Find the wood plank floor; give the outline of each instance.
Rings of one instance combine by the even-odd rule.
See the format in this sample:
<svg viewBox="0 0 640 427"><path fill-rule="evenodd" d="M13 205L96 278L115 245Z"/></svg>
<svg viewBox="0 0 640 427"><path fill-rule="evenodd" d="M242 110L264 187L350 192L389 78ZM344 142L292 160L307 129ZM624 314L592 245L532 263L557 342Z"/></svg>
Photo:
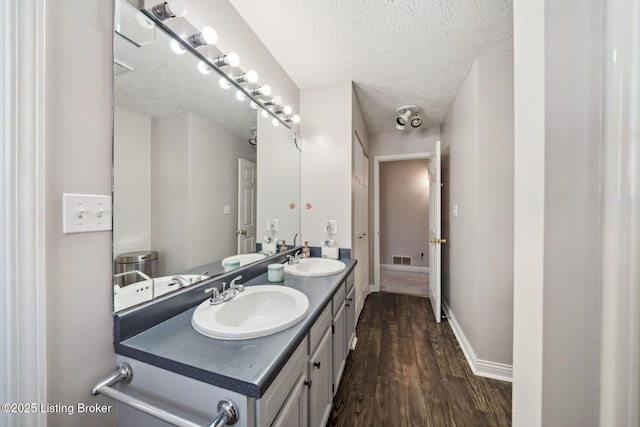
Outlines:
<svg viewBox="0 0 640 427"><path fill-rule="evenodd" d="M351 352L338 390L334 400L333 410L327 426L404 426L411 427L434 426L509 426L511 422L511 384L476 376L472 373L446 319L440 325L435 322L428 298L383 292L368 295L357 328L358 343L355 351Z"/></svg>

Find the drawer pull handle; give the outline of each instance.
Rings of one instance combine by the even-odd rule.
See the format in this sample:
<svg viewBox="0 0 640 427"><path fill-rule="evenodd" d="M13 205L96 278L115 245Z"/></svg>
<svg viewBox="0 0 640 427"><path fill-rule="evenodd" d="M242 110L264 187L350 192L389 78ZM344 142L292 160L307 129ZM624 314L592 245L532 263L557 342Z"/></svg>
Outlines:
<svg viewBox="0 0 640 427"><path fill-rule="evenodd" d="M304 386L305 385L309 388L311 388L312 381L310 380L305 380L304 382Z"/></svg>
<svg viewBox="0 0 640 427"><path fill-rule="evenodd" d="M314 362L313 365L315 368L320 369L321 365L321 362Z"/></svg>

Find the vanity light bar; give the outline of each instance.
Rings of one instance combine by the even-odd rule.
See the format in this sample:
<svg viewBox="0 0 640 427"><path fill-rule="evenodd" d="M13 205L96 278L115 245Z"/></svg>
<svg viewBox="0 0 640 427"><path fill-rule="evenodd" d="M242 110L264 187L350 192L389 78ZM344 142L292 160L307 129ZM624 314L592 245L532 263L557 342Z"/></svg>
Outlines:
<svg viewBox="0 0 640 427"><path fill-rule="evenodd" d="M181 16L187 12L183 0L168 0L149 9L139 8L140 12L153 21L159 28L176 41L176 44L189 51L202 62L201 69L211 68L222 76L220 83L222 87L234 87L246 97L260 107L275 120L288 128L293 120L289 121L280 115L285 114L285 111L281 106L283 101L278 96L271 98L261 99L266 93L256 95L249 89L244 87L242 83L256 83L258 79L257 73L252 70L234 77L230 76L221 70L225 66L240 63L237 55L232 53L213 59L208 58L198 51L197 47L203 45L194 46L194 37L203 35L190 36L188 40L183 39L163 22L168 19ZM279 107L277 112L273 111L267 107L271 105ZM223 85L222 79L226 81Z"/></svg>

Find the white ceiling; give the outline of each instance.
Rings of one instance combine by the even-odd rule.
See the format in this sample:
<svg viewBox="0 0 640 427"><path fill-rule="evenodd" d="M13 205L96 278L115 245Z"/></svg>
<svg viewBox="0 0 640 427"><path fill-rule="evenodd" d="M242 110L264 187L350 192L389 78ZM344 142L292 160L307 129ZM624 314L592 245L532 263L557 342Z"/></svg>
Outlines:
<svg viewBox="0 0 640 427"><path fill-rule="evenodd" d="M369 131L373 134L394 129L396 108L406 104L417 104L423 108L423 128L441 124L452 101L473 63L474 58L479 55L512 49L512 0L230 0L235 7L298 86L303 89L353 80Z"/></svg>

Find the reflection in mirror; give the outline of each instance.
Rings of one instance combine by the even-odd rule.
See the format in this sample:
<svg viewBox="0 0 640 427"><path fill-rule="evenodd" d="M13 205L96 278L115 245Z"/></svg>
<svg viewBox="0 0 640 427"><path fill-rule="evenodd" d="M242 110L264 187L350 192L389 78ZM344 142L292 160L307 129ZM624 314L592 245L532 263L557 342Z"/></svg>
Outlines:
<svg viewBox="0 0 640 427"><path fill-rule="evenodd" d="M114 238L114 310L118 311L136 305L257 259L228 262L223 265L222 260L233 255L256 252L268 218L277 218L283 228L281 238L293 239L300 229L299 206L299 153L295 146L293 132L283 126L273 127L270 120L263 119L246 101L239 103L234 90L225 90L219 84L220 75L204 68L190 52L178 54L171 48L171 39L145 16L124 0L116 0L116 17L114 37ZM176 18L165 24L178 34L192 34L196 30L183 18ZM198 49L210 59L224 54L214 46L208 45ZM266 132L266 124L283 133L276 143ZM294 208L282 207L276 194L296 204ZM260 191L273 195L264 203L258 203ZM241 73L240 68L225 67L226 73ZM284 180L290 187L270 187ZM286 138L289 147L281 148Z"/></svg>

